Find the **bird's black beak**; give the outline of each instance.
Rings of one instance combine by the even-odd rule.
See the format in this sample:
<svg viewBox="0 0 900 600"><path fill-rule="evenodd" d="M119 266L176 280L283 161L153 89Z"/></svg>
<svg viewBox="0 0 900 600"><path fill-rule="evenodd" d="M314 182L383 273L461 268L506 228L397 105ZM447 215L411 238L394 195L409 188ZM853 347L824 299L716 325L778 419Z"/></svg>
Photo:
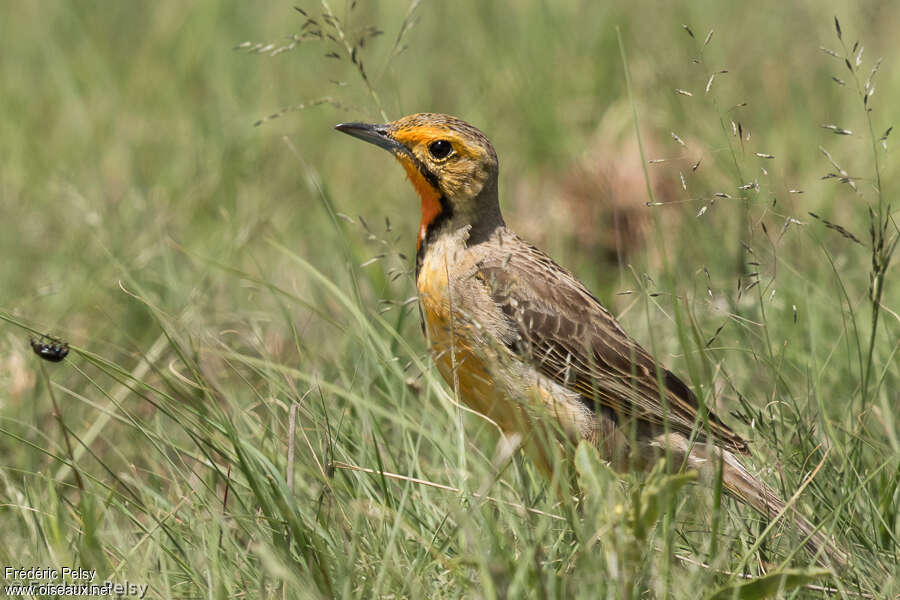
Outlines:
<svg viewBox="0 0 900 600"><path fill-rule="evenodd" d="M335 126L335 129L342 132L380 147L393 153L406 150L404 146L398 142L390 135L388 126L381 124L371 124L355 122L349 123L342 123Z"/></svg>

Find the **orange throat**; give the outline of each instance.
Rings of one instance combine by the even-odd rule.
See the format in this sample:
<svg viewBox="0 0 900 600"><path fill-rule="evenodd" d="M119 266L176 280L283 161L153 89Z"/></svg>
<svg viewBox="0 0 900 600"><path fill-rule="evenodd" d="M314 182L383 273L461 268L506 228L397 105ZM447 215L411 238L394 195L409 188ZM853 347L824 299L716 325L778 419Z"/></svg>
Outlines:
<svg viewBox="0 0 900 600"><path fill-rule="evenodd" d="M421 199L421 221L417 241L417 250L421 249L429 228L443 211L441 200L441 193L432 186L419 170L410 157L401 154L396 157L404 168L408 177Z"/></svg>

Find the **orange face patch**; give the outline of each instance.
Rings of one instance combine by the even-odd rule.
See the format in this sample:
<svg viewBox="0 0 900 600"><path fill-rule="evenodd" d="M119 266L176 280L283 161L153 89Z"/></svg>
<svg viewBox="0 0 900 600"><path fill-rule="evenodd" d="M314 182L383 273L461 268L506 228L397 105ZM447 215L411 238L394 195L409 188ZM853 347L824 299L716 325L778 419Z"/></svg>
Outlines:
<svg viewBox="0 0 900 600"><path fill-rule="evenodd" d="M417 242L417 250L420 249L429 227L442 212L441 191L435 188L420 171L414 156L417 148L425 147L437 140L445 140L451 143L456 154L468 158L474 158L482 152L477 148L466 145L458 134L444 127L418 125L409 127L401 127L391 131L391 137L408 149L412 156L404 152L394 152L395 156L404 168L421 200L421 213L422 217ZM439 165L433 168L440 169ZM439 172L434 174L441 176Z"/></svg>
<svg viewBox="0 0 900 600"><path fill-rule="evenodd" d="M405 154L396 154L397 159L402 165L421 200L421 213L422 217L417 242L417 250L420 248L428 228L442 211L440 191L434 188L421 173L411 157Z"/></svg>

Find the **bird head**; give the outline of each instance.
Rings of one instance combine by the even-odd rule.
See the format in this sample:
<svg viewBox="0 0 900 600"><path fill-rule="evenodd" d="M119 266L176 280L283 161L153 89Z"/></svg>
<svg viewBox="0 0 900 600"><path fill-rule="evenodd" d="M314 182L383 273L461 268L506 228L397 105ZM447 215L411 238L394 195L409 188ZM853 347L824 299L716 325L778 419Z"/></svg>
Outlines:
<svg viewBox="0 0 900 600"><path fill-rule="evenodd" d="M339 131L374 144L392 153L404 168L422 202L422 221L419 233L419 248L427 236L429 230L453 219L457 224L477 227L479 222L491 219L501 221L497 199L498 160L491 143L478 129L459 119L444 114L418 113L385 124L343 123L334 127Z"/></svg>

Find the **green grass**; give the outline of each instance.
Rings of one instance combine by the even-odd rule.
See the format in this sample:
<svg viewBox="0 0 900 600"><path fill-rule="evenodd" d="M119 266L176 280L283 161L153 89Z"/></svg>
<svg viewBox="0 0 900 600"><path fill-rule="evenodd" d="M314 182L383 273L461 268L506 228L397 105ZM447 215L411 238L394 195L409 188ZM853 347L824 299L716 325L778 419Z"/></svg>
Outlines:
<svg viewBox="0 0 900 600"><path fill-rule="evenodd" d="M900 511L900 279L894 259L899 168L887 128L900 120L900 76L895 60L900 8L884 5L678 3L485 3L474 1L448 3L304 3L301 7L339 41L309 39L276 56L233 48L244 42L285 45L306 19L290 5L22 3L0 20L5 49L0 55L0 208L4 217L0 270L0 566L96 568L100 580L148 583L150 598L449 597L620 598L899 597ZM852 556L846 571L824 574L789 531L678 477L612 474L587 447L572 454L583 499L561 501L522 455L500 460L494 426L459 407L423 349L412 277L417 201L391 158L331 131L337 121L394 118L423 109L453 113L483 128L501 155L501 197L508 223L582 277L634 336L695 387L713 408L753 443L752 467L785 496L813 521L832 531ZM70 341L73 351L61 364L41 363L28 346L29 332L48 332ZM864 86L877 57L885 57L865 107ZM384 31L348 58L369 26ZM629 237L611 243L613 224L627 221Z"/></svg>

